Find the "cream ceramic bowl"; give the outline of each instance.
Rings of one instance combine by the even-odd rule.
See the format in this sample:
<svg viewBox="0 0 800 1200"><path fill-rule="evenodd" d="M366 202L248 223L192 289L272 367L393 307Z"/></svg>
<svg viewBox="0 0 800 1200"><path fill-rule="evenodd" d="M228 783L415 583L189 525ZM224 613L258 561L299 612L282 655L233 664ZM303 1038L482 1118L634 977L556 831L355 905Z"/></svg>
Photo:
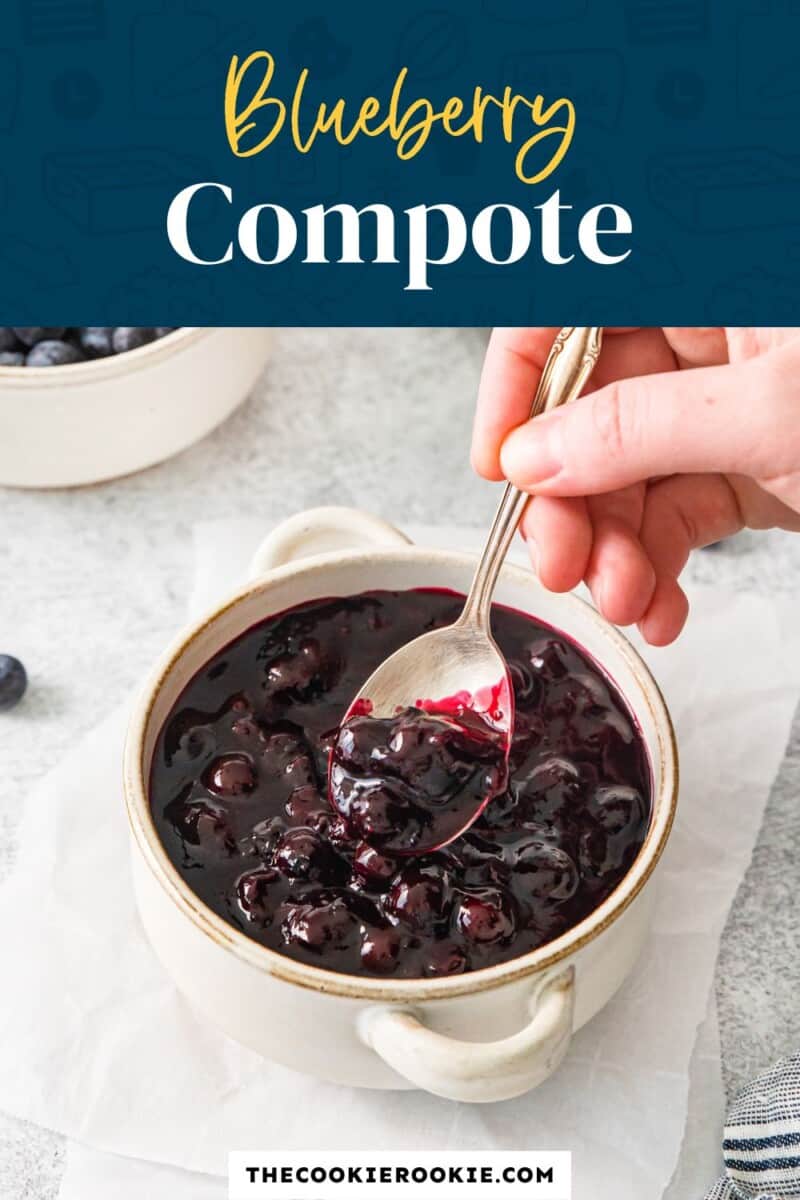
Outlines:
<svg viewBox="0 0 800 1200"><path fill-rule="evenodd" d="M622 884L595 912L554 942L513 960L458 977L395 981L345 975L302 964L255 943L203 905L169 861L151 820L147 783L156 736L183 687L217 650L260 620L304 601L380 588L399 590L428 585L466 591L475 564L469 555L413 547L395 528L356 510L327 507L293 517L268 537L254 559L251 582L186 632L166 652L137 703L128 734L124 768L126 801L132 835L135 890L143 924L157 955L193 1007L232 1038L281 1064L342 1084L383 1089L417 1087L458 1101L491 1102L519 1095L541 1083L560 1064L573 1034L606 1004L627 977L647 935L654 893L654 873L673 821L679 776L671 721L660 692L640 658L624 638L583 601L546 592L528 570L506 565L495 598L564 630L589 651L615 679L640 723L654 772L654 805L650 830L641 852Z"/></svg>
<svg viewBox="0 0 800 1200"><path fill-rule="evenodd" d="M181 328L146 346L116 356L57 367L35 368L0 366L0 485L34 488L73 486L103 481L153 465L188 447L212 430L246 398L270 353L271 331L263 328Z"/></svg>

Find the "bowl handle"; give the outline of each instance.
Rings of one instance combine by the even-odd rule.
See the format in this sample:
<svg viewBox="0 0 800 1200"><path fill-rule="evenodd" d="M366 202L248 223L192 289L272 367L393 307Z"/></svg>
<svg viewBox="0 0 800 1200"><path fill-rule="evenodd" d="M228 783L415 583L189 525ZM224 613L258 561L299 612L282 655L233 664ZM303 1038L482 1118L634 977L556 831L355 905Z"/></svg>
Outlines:
<svg viewBox="0 0 800 1200"><path fill-rule="evenodd" d="M574 967L546 981L535 991L530 1002L531 1021L520 1032L495 1042L470 1042L454 1039L431 1030L410 1010L382 1007L368 1008L359 1020L359 1033L363 1041L399 1074L421 1089L452 1100L477 1103L506 1100L523 1094L545 1081L560 1064L566 1054L572 1033L574 1006Z"/></svg>
<svg viewBox="0 0 800 1200"><path fill-rule="evenodd" d="M375 548L405 547L411 544L409 539L392 525L378 517L359 509L341 506L323 506L296 514L279 524L265 539L256 552L250 564L249 578L256 578L276 568L303 558L336 551Z"/></svg>

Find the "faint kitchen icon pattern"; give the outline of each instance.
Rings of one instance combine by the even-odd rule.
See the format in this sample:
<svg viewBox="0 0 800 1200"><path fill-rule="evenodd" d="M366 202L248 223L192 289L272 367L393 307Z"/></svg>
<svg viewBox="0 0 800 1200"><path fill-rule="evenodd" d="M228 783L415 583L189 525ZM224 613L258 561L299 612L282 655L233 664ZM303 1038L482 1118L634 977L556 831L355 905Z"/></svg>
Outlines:
<svg viewBox="0 0 800 1200"><path fill-rule="evenodd" d="M19 7L23 40L29 44L50 44L68 41L83 41L104 37L106 32L106 19L105 0L19 0Z"/></svg>
<svg viewBox="0 0 800 1200"><path fill-rule="evenodd" d="M455 138L442 135L434 139L433 145L436 162L442 176L453 178L464 178L476 174L479 164L481 147L474 138Z"/></svg>
<svg viewBox="0 0 800 1200"><path fill-rule="evenodd" d="M16 237L0 240L0 270L5 283L14 280L15 294L27 295L34 291L40 296L42 287L49 289L61 287L74 282L77 277L77 270L73 258L58 244L49 244L38 237L35 241Z"/></svg>
<svg viewBox="0 0 800 1200"><path fill-rule="evenodd" d="M43 187L45 198L55 209L69 217L80 229L93 234L116 233L163 227L166 198L185 185L185 178L205 178L204 166L196 160L179 158L159 147L139 148L112 148L94 151L59 151L46 154L43 163Z"/></svg>
<svg viewBox="0 0 800 1200"><path fill-rule="evenodd" d="M53 80L50 91L51 101L54 111L67 118L79 120L91 117L99 109L103 95L101 86L95 75L83 68L73 68L63 72Z"/></svg>
<svg viewBox="0 0 800 1200"><path fill-rule="evenodd" d="M559 0L558 3L542 6L536 13L536 23L540 26L548 24L575 21L585 16L588 9L588 0ZM484 0L484 10L489 19L505 22L513 22L530 23L530 8L520 6L517 11L510 7L507 0Z"/></svg>
<svg viewBox="0 0 800 1200"><path fill-rule="evenodd" d="M722 281L713 288L708 300L709 319L716 319L715 315L724 311L728 325L748 325L752 320L753 311L759 311L759 320L765 324L785 324L787 312L800 310L800 283L796 276L776 273L760 266L740 273Z"/></svg>
<svg viewBox="0 0 800 1200"><path fill-rule="evenodd" d="M547 97L569 96L573 101L584 122L608 129L614 128L619 121L625 90L625 76L624 59L616 50L543 53L523 51L507 56L502 64L501 77L513 88L526 95L530 93L532 80L536 80L535 89Z"/></svg>
<svg viewBox="0 0 800 1200"><path fill-rule="evenodd" d="M788 25L797 12L796 0L767 0L766 4L739 13L737 31L737 87L739 112L750 117L785 120L800 117L800 75L797 46L793 39L781 39L779 32L782 26Z"/></svg>
<svg viewBox="0 0 800 1200"><path fill-rule="evenodd" d="M796 203L800 183L800 166L795 159L781 155L765 147L735 147L664 154L651 161L647 169L648 189L655 203L688 229L717 235L724 232L800 223L800 209Z"/></svg>
<svg viewBox="0 0 800 1200"><path fill-rule="evenodd" d="M224 301L211 274L206 271L200 278L192 272L187 276L179 270L173 272L154 265L146 267L132 275L115 283L104 296L104 303L109 311L151 314L156 311L163 313L191 311L195 325L209 325L224 324Z"/></svg>
<svg viewBox="0 0 800 1200"><path fill-rule="evenodd" d="M708 39L710 31L710 0L625 0L624 7L629 41L633 44L656 44L674 42L691 42Z"/></svg>
<svg viewBox="0 0 800 1200"><path fill-rule="evenodd" d="M247 26L227 28L213 9L187 0L162 0L162 4L134 17L130 33L133 112L144 115L204 121L215 112L219 102L220 86L218 72L225 69L226 56L235 44L247 45L254 34ZM178 26L180 52L176 54L174 38L164 35L166 21L173 32Z"/></svg>
<svg viewBox="0 0 800 1200"><path fill-rule="evenodd" d="M666 115L678 120L692 119L699 116L705 107L706 97L706 84L702 77L696 72L690 69L678 69L666 71L657 81L655 91L656 102L660 110Z"/></svg>
<svg viewBox="0 0 800 1200"><path fill-rule="evenodd" d="M334 78L346 68L351 56L351 49L333 34L326 19L321 16L314 16L298 25L289 38L289 50L293 63L299 70L306 66L315 79L325 80Z"/></svg>
<svg viewBox="0 0 800 1200"><path fill-rule="evenodd" d="M16 121L19 102L21 70L19 58L14 51L7 49L0 49L0 132L8 132L13 128Z"/></svg>
<svg viewBox="0 0 800 1200"><path fill-rule="evenodd" d="M433 81L453 74L463 62L468 46L468 37L464 19L459 15L441 10L432 10L414 16L401 31L398 38L395 55L397 69L406 65L415 81Z"/></svg>

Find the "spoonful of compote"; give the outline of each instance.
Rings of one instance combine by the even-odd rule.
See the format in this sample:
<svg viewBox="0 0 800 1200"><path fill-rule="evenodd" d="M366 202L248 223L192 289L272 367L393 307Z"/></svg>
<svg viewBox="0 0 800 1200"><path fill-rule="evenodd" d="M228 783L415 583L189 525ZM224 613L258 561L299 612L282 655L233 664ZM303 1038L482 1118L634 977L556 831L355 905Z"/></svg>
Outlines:
<svg viewBox="0 0 800 1200"><path fill-rule="evenodd" d="M376 853L421 854L442 848L468 829L493 797L505 791L508 778L508 758L514 719L514 699L508 667L490 631L491 598L501 567L529 497L509 483L505 489L461 614L453 624L428 632L397 650L365 682L342 721L329 761L329 791L332 804L352 832L372 845ZM600 354L602 334L598 327L565 327L555 337L531 410L531 417L573 400L582 390Z"/></svg>

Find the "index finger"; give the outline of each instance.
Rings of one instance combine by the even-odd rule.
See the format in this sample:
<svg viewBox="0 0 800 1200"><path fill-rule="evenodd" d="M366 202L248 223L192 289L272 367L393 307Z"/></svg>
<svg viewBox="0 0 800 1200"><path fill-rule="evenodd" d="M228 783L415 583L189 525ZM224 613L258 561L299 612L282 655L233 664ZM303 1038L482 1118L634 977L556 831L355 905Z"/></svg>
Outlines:
<svg viewBox="0 0 800 1200"><path fill-rule="evenodd" d="M500 480L504 477L500 464L500 447L507 433L529 417L533 397L558 327L536 327L532 328L495 328L491 334L482 370L473 429L471 459L474 469L485 478Z"/></svg>
<svg viewBox="0 0 800 1200"><path fill-rule="evenodd" d="M505 437L512 429L528 420L535 393L546 361L559 327L494 328L490 339L483 365L473 429L471 457L473 468L483 477L498 481L505 478L500 463L500 448ZM606 333L631 333L637 331L632 327L606 329Z"/></svg>

